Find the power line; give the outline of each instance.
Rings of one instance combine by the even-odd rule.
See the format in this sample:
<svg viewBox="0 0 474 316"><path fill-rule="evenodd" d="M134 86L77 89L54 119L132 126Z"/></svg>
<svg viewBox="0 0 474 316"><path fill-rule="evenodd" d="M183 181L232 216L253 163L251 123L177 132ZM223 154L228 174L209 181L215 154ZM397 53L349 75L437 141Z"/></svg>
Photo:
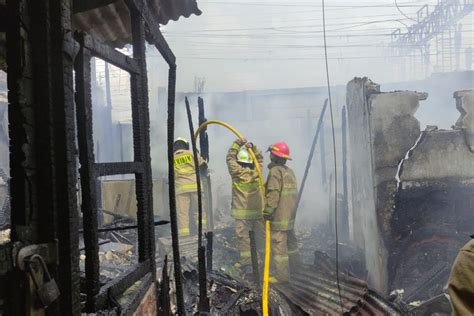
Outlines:
<svg viewBox="0 0 474 316"><path fill-rule="evenodd" d="M418 21L408 16L402 11L397 2L397 0L394 0L394 3L397 9L400 13L400 14L406 18L415 22L419 22Z"/></svg>
<svg viewBox="0 0 474 316"><path fill-rule="evenodd" d="M316 33L322 35L323 31L299 31L289 30L282 33L260 33L244 34L246 33L238 34L204 34L196 33L192 34L184 33L164 33L166 37L175 38L198 38L196 37L205 38L237 38L241 37L248 38L264 38L268 39L281 38L288 38L292 39L305 38L314 38ZM345 33L351 30L345 30L344 33L326 35L326 37L336 37L340 38L342 37L346 38L357 37L388 37L394 35L391 33L372 33L350 34ZM378 28L377 30L383 31L384 30L393 30L393 28ZM472 33L472 30L461 30L460 33ZM365 30L352 30L354 32L368 31L372 31L372 29ZM443 30L438 32L432 32L433 35L442 34Z"/></svg>
<svg viewBox="0 0 474 316"><path fill-rule="evenodd" d="M286 25L275 27L263 27L241 28L232 28L228 29L224 28L204 29L193 29L182 31L187 33L206 32L226 32L241 31L264 30L276 30L288 28L318 27L322 27L322 24L307 24L305 25ZM362 26L379 23L392 22L399 22L401 19L384 19L380 20L376 20L367 22L359 22L336 23L329 26L342 26L346 25L352 27L357 27ZM315 19L309 19L305 21L318 21ZM304 21L306 20L299 20L298 22ZM331 31L340 30L336 29L334 30L328 30ZM174 33L172 32L164 32L167 33ZM345 27L340 29L346 29Z"/></svg>
<svg viewBox="0 0 474 316"><path fill-rule="evenodd" d="M210 4L229 5L255 6L278 7L318 7L320 6L309 3L294 3L290 4L280 3L271 3L271 4L264 2L243 2L221 1L223 2L217 1L204 1L206 2L201 1L200 3ZM365 5L349 5L351 4L343 5L332 5L328 7L330 9L335 8L333 9L347 8L351 9L356 8L354 9L363 8L372 8L376 7L381 8L390 8L395 6L389 3L384 4L372 5L369 4ZM410 4L406 3L399 6L403 7L417 7L418 9L419 5Z"/></svg>
<svg viewBox="0 0 474 316"><path fill-rule="evenodd" d="M328 95L330 112L333 145L334 167L334 193L335 231L336 253L335 252L336 260L336 278L339 297L341 310L341 314L344 311L343 306L340 283L339 276L339 272L338 229L338 216L337 197L338 193L337 164L337 154L335 137L335 133L333 111L333 107L332 103L330 81L329 69L327 47L326 30L325 15L325 0L322 0L323 31L324 47L325 60L326 74Z"/></svg>
<svg viewBox="0 0 474 316"><path fill-rule="evenodd" d="M239 60L246 61L253 60L257 61L260 60L264 61L277 60L283 61L284 60L325 60L325 57L293 57L295 58L289 57L276 58L266 57L210 57L188 56L177 56L181 59L202 60ZM420 55L398 55L394 56L363 56L341 57L337 57L327 58L330 60L346 60L369 59L388 59L397 58L414 57ZM154 58L160 56L149 56L149 58ZM436 54L430 54L430 56L436 56Z"/></svg>

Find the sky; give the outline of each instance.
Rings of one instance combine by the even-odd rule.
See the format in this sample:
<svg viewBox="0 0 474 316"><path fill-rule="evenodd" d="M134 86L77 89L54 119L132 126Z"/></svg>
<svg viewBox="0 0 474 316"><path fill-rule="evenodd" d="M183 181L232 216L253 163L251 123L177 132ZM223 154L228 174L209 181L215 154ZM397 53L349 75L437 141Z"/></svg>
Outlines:
<svg viewBox="0 0 474 316"><path fill-rule="evenodd" d="M321 1L247 0L196 0L203 14L173 21L162 27L162 32L177 57L178 70L177 91L194 91L195 77L205 78L205 92L213 92L321 86L326 85ZM345 84L355 76L368 76L377 82L390 82L413 79L425 75L420 60L410 65L411 73L403 72L402 64L407 66L408 58L399 56L389 47L392 32L398 28L403 32L416 21L416 12L426 4L431 11L438 0L397 0L398 9L394 0L326 0L327 43L331 84ZM149 49L149 71L161 87L166 85L166 66L154 49ZM463 47L473 46L472 14L463 20Z"/></svg>
<svg viewBox="0 0 474 316"><path fill-rule="evenodd" d="M219 92L253 90L299 88L325 86L327 82L325 64L321 1L297 0L292 1L276 0L197 0L203 15L171 21L162 27L162 32L177 58L177 92L193 92L196 78L205 79L204 92ZM410 81L425 78L433 73L456 70L439 67L442 56L436 49L436 39L431 40L430 65L427 69L421 60L419 50L399 53L390 46L392 32L398 29L404 34L407 27L416 23L417 12L427 4L429 13L433 11L438 0L397 0L398 8L394 0L326 0L327 49L330 85L344 85L353 78L365 76L380 84L389 83ZM110 66L114 120L131 121L130 102L130 83L128 73ZM168 67L154 46L147 45L147 64L149 79L150 101L154 103L158 87L167 87ZM466 47L474 47L474 14L472 13L463 19L461 60ZM104 86L104 63L97 61L97 73L99 85ZM452 119L442 124L441 119L434 123L443 126L450 126ZM445 47L453 49L454 44L445 43ZM416 59L410 59L407 54L416 54ZM464 63L462 59L459 69L463 71ZM412 90L417 88L409 86L404 88ZM446 91L449 96L453 91Z"/></svg>

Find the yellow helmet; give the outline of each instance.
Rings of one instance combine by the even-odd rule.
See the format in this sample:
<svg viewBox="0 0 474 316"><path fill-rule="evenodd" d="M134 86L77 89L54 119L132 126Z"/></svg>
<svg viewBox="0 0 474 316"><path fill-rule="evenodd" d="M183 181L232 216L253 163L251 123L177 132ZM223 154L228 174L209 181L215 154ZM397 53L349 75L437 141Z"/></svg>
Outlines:
<svg viewBox="0 0 474 316"><path fill-rule="evenodd" d="M245 147L244 147L240 149L237 156L237 161L242 163L249 164L253 164L253 162L249 152L248 151Z"/></svg>

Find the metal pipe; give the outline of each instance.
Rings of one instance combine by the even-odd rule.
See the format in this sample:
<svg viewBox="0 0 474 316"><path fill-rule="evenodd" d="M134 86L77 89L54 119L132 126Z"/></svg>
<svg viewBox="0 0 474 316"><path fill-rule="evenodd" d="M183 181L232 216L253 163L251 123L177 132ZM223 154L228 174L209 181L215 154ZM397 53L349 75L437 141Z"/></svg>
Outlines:
<svg viewBox="0 0 474 316"><path fill-rule="evenodd" d="M314 153L317 143L318 138L323 124L323 120L326 109L327 108L328 100L326 99L323 106L318 122L316 129L315 135L314 135L308 158L305 169L300 189L298 193L298 195L296 205L296 210L298 209L301 199L305 186L306 181L309 173L309 171L314 154Z"/></svg>

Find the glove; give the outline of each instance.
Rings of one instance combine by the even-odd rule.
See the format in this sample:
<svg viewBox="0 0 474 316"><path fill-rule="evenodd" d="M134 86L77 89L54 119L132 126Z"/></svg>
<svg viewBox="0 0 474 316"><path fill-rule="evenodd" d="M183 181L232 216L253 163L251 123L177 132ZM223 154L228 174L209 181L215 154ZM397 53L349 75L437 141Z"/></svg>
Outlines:
<svg viewBox="0 0 474 316"><path fill-rule="evenodd" d="M265 208L263 212L263 216L264 220L269 220L270 222L273 218L274 209L269 208Z"/></svg>
<svg viewBox="0 0 474 316"><path fill-rule="evenodd" d="M245 139L241 139L239 138L234 141L234 142L240 146L242 146L246 144L247 142L247 140Z"/></svg>
<svg viewBox="0 0 474 316"><path fill-rule="evenodd" d="M254 149L254 146L252 142L248 142L245 144L246 148L253 149Z"/></svg>

